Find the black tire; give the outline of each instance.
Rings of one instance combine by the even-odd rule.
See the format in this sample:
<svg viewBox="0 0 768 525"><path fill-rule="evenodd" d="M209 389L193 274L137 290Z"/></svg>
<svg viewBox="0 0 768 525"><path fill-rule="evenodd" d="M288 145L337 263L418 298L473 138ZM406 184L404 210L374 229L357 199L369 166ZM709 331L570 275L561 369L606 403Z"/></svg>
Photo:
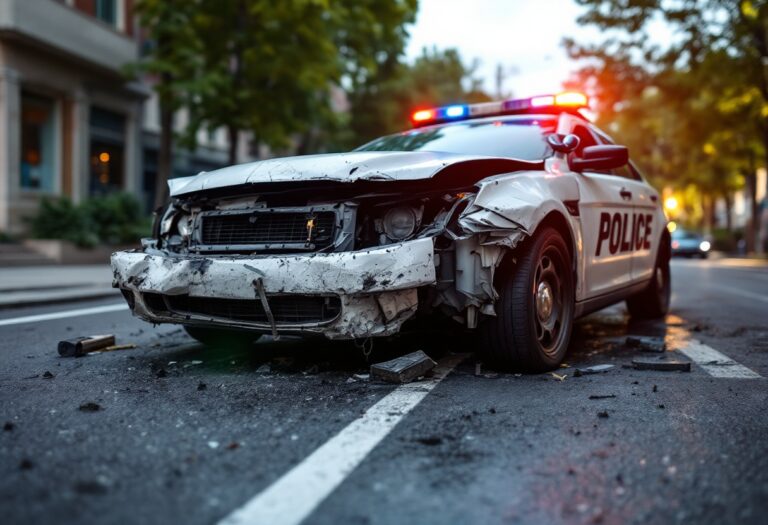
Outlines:
<svg viewBox="0 0 768 525"><path fill-rule="evenodd" d="M494 367L506 370L520 370L528 372L543 372L557 368L564 359L570 339L574 316L574 283L571 260L565 240L557 230L551 227L546 227L533 237L527 248L514 267L508 266L498 281L500 297L496 306L496 316L488 318L482 326L484 345L483 356Z"/></svg>
<svg viewBox="0 0 768 525"><path fill-rule="evenodd" d="M670 258L665 250L660 249L657 259L652 280L644 290L630 297L625 301L630 314L633 318L644 319L654 319L663 317L668 313L671 293Z"/></svg>
<svg viewBox="0 0 768 525"><path fill-rule="evenodd" d="M247 348L253 345L261 336L261 334L247 331L229 329L192 326L184 326L184 330L193 338L206 346L224 348L224 347Z"/></svg>

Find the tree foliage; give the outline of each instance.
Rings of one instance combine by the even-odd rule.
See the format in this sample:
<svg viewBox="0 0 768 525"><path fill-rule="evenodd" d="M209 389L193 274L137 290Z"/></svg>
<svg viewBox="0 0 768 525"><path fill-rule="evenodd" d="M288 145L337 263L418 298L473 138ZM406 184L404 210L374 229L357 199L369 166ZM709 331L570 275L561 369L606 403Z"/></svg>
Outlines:
<svg viewBox="0 0 768 525"><path fill-rule="evenodd" d="M378 70L377 74L369 78L350 94L352 143L358 145L376 137L401 130L408 125L410 115L415 109L461 102L479 102L491 100L481 89L480 80L475 77L476 64L465 65L456 49L437 50L439 49L422 49L422 53L411 65L394 60Z"/></svg>
<svg viewBox="0 0 768 525"><path fill-rule="evenodd" d="M406 26L414 20L418 0L208 0L139 0L137 12L150 40L149 52L135 68L155 75L162 109L173 111L181 107L189 108L190 121L181 138L186 147L194 147L198 129L228 128L230 141L230 162L235 162L235 149L240 131L250 131L260 143L276 147L285 145L292 136L318 127L338 125L336 112L332 111L329 93L333 86L359 86L369 81L385 63L400 58L407 35ZM169 173L159 173L162 185ZM163 122L164 129L173 123Z"/></svg>
<svg viewBox="0 0 768 525"><path fill-rule="evenodd" d="M580 45L570 39L564 42L570 55L584 64L570 84L591 90L598 101L598 117L621 140L629 145L634 156L657 182L678 186L695 185L706 200L730 193L753 174L758 165L768 165L768 1L758 0L575 0L586 9L579 22L596 26L605 32L607 38L597 45ZM663 46L653 41L651 29L656 23L673 31L672 39Z"/></svg>

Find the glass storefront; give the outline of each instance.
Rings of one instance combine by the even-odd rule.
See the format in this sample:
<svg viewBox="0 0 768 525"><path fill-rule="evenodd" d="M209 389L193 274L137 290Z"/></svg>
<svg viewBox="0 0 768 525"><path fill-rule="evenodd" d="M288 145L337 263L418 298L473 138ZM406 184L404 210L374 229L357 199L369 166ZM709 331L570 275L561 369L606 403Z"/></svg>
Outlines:
<svg viewBox="0 0 768 525"><path fill-rule="evenodd" d="M55 102L51 99L22 92L21 103L21 164L20 168L21 180L21 188L29 190L36 190L52 192L55 186L55 146L56 138L55 115Z"/></svg>
<svg viewBox="0 0 768 525"><path fill-rule="evenodd" d="M89 191L90 195L100 195L124 189L125 141L125 117L120 114L96 107L91 107L90 116L90 170Z"/></svg>

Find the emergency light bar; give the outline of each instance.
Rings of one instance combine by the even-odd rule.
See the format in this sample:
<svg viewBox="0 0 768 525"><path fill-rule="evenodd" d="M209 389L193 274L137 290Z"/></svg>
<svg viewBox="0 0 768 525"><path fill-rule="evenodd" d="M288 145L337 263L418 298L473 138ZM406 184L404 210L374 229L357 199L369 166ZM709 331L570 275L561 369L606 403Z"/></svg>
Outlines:
<svg viewBox="0 0 768 525"><path fill-rule="evenodd" d="M524 113L534 111L539 111L543 113L553 113L571 111L587 108L589 104L588 98L585 94L576 92L564 92L559 94L538 96L521 99L510 99L502 101L472 104L462 104L419 110L413 113L411 119L415 127L438 123L490 116Z"/></svg>

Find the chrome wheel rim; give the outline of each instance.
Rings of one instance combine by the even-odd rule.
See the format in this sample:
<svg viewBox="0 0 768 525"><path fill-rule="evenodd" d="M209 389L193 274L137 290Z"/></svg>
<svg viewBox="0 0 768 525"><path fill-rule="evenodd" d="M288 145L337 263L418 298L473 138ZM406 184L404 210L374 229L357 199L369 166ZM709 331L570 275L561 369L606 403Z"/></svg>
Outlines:
<svg viewBox="0 0 768 525"><path fill-rule="evenodd" d="M560 276L567 268L563 267L558 253L553 250L547 250L540 257L535 271L533 287L536 337L541 348L546 354L556 354L565 332L566 316L570 314L565 304L565 295L564 284Z"/></svg>

